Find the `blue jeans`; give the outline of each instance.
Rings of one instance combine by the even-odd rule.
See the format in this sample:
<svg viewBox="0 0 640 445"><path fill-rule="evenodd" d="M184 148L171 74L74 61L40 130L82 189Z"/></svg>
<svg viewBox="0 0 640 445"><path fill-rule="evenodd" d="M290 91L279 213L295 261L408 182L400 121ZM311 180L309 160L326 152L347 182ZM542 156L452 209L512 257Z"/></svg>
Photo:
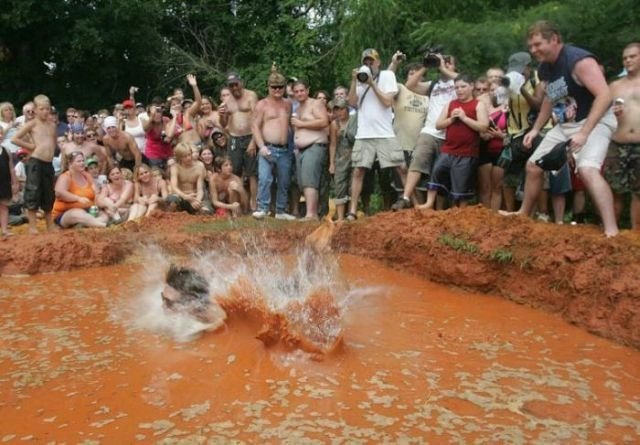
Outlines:
<svg viewBox="0 0 640 445"><path fill-rule="evenodd" d="M274 172L276 177L277 190L276 199L276 213L283 213L287 211L288 203L288 194L291 178L291 170L293 159L293 152L287 148L279 148L266 144L272 154L266 158L258 153L258 181L257 210L269 213L271 198L271 188L274 178Z"/></svg>

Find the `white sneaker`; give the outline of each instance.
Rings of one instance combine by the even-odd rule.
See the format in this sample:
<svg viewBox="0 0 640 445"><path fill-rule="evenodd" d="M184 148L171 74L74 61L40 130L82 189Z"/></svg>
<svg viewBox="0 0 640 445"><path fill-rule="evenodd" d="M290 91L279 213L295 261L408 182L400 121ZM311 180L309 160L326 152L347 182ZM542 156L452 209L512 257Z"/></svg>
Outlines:
<svg viewBox="0 0 640 445"><path fill-rule="evenodd" d="M265 218L267 214L265 211L256 211L252 213L253 218L260 220Z"/></svg>
<svg viewBox="0 0 640 445"><path fill-rule="evenodd" d="M281 220L292 221L296 220L296 217L290 214L286 213L282 212L284 213L277 213L275 216L276 219Z"/></svg>

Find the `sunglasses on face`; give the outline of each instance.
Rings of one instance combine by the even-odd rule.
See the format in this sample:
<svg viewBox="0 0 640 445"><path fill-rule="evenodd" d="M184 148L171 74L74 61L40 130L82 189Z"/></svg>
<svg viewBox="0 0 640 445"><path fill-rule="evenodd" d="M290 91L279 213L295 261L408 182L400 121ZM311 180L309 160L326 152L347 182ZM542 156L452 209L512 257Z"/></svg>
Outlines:
<svg viewBox="0 0 640 445"><path fill-rule="evenodd" d="M86 133L86 137L88 138L92 138L96 137L96 134L94 133Z"/></svg>
<svg viewBox="0 0 640 445"><path fill-rule="evenodd" d="M270 85L270 88L276 90L280 90L284 89L284 85Z"/></svg>

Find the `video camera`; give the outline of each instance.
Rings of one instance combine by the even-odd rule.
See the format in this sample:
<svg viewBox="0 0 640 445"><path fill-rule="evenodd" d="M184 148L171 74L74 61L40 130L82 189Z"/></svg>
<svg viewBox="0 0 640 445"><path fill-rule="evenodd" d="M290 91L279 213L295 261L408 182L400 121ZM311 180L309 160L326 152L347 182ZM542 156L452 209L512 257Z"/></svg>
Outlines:
<svg viewBox="0 0 640 445"><path fill-rule="evenodd" d="M447 55L443 55L443 48L440 46L435 46L433 47L426 47L423 52L425 53L423 60L423 66L426 68L436 68L440 67L441 62L439 57L442 57L446 63L450 61L451 56Z"/></svg>

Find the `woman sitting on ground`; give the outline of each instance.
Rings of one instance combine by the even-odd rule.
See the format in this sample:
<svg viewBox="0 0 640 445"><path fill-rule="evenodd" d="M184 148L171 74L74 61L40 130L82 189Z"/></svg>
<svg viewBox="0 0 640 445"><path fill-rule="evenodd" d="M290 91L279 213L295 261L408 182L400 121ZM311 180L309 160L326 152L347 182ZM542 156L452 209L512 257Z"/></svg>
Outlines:
<svg viewBox="0 0 640 445"><path fill-rule="evenodd" d="M131 181L124 179L121 169L117 165L108 170L108 182L101 190L98 199L98 206L106 212L112 222L117 224L127 219L132 201L133 197L133 185Z"/></svg>
<svg viewBox="0 0 640 445"><path fill-rule="evenodd" d="M72 227L78 224L89 227L106 227L108 216L102 211L96 217L89 213L90 208L95 205L95 199L97 195L96 187L92 177L85 169L85 163L84 154L78 150L67 155L67 163L68 169L58 177L55 187L55 200L52 213L55 223L64 228Z"/></svg>
<svg viewBox="0 0 640 445"><path fill-rule="evenodd" d="M237 176L233 174L233 166L231 160L227 157L215 158L218 166L219 172L212 175L208 182L211 202L216 210L216 214L226 215L230 210L233 216L239 216L244 212L248 212L248 195L242 184L242 180Z"/></svg>
<svg viewBox="0 0 640 445"><path fill-rule="evenodd" d="M151 215L166 198L168 194L166 182L158 175L153 175L150 167L145 164L141 164L137 169L134 176L134 203L131 208L129 214L129 221Z"/></svg>

